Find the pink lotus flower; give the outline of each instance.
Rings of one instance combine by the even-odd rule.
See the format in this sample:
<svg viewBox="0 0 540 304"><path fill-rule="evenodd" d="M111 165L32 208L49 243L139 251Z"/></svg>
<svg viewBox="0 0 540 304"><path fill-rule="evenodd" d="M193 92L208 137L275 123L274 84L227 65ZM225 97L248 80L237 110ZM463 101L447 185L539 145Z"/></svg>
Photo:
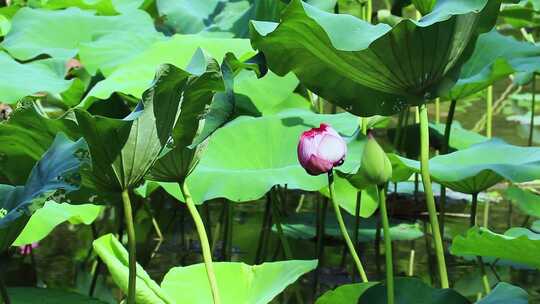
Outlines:
<svg viewBox="0 0 540 304"><path fill-rule="evenodd" d="M297 149L299 162L306 171L311 175L318 175L329 172L331 170L335 167L340 166L344 161L347 151L347 145L343 138L330 126L324 123L318 128L314 128L308 131L302 133Z"/></svg>
<svg viewBox="0 0 540 304"><path fill-rule="evenodd" d="M39 243L37 242L27 245L19 246L19 253L22 255L30 255L33 249L35 249L39 247Z"/></svg>

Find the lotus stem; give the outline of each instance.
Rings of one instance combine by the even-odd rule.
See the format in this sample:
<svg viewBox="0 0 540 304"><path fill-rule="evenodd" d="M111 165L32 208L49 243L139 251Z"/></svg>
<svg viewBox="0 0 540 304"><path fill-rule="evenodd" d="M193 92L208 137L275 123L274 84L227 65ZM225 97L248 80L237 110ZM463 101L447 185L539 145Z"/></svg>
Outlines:
<svg viewBox="0 0 540 304"><path fill-rule="evenodd" d="M262 228L261 229L262 231L259 237L258 245L254 264L259 264L263 262L265 258L265 255L267 247L267 243L269 227L271 224L271 202L270 193L267 193L266 198L265 208L263 218Z"/></svg>
<svg viewBox="0 0 540 304"><path fill-rule="evenodd" d="M531 109L530 126L529 131L528 146L532 146L533 144L534 125L535 121L535 111L536 81L536 73L533 73L532 82L532 94Z"/></svg>
<svg viewBox="0 0 540 304"><path fill-rule="evenodd" d="M208 237L206 233L205 227L201 217L196 207L191 195L188 187L186 183L182 183L181 186L181 190L183 195L185 199L186 204L191 215L194 221L201 245L203 256L203 258L208 278L210 286L214 304L221 304L221 299L220 299L216 276L214 271L212 259L212 254L210 248Z"/></svg>
<svg viewBox="0 0 540 304"><path fill-rule="evenodd" d="M360 227L360 220L361 200L361 191L358 191L357 194L355 210L355 223L354 227L353 236L354 243L356 250L359 250L359 236L358 231ZM353 280L354 282L356 272L355 268L353 268Z"/></svg>
<svg viewBox="0 0 540 304"><path fill-rule="evenodd" d="M365 272L364 268L357 254L353 244L350 238L341 213L339 205L335 199L334 190L334 181L333 174L332 170L328 172L328 179L330 198L332 202L337 220L343 237L347 245L351 255L352 256L357 268L357 270L360 275L362 282L368 282L367 276Z"/></svg>
<svg viewBox="0 0 540 304"><path fill-rule="evenodd" d="M328 205L328 199L319 197L319 200L317 208L317 245L316 243L317 250L316 255L319 262L316 270L314 284L314 290L315 290L314 294L317 294L318 290L319 282L319 269L324 266L324 247L325 229L326 217Z"/></svg>
<svg viewBox="0 0 540 304"><path fill-rule="evenodd" d="M447 154L449 150L449 142L451 134L451 130L453 122L457 101L456 99L452 99L450 104L446 120L444 134L444 141L442 146L442 150L440 152L441 155ZM440 226L441 236L444 240L445 224L446 197L446 187L443 185L441 185L440 190Z"/></svg>
<svg viewBox="0 0 540 304"><path fill-rule="evenodd" d="M432 231L437 259L439 274L442 288L449 288L449 283L444 253L444 249L438 221L437 212L432 187L431 179L429 169L429 126L427 106L424 104L419 107L421 148L421 172L429 218Z"/></svg>
<svg viewBox="0 0 540 304"><path fill-rule="evenodd" d="M384 234L385 254L386 268L385 266L386 273L387 301L388 304L394 304L394 286L393 271L392 248L392 244L390 232L388 214L387 212L385 187L386 186L382 185L377 186L379 194L379 203L380 213Z"/></svg>
<svg viewBox="0 0 540 304"><path fill-rule="evenodd" d="M438 125L440 122L440 100L438 97L435 101L435 121Z"/></svg>
<svg viewBox="0 0 540 304"><path fill-rule="evenodd" d="M487 115L486 124L486 136L489 138L493 137L492 136L492 126L493 106L493 87L489 86L486 91L486 111Z"/></svg>
<svg viewBox="0 0 540 304"><path fill-rule="evenodd" d="M129 265L128 293L127 298L127 304L135 304L136 284L136 239L133 219L132 208L128 188L122 191L121 195L123 203L124 217L128 238Z"/></svg>
<svg viewBox="0 0 540 304"><path fill-rule="evenodd" d="M480 268L483 287L486 295L490 293L491 291L491 287L489 283L489 280L487 276L484 263L482 257L478 256L476 258L478 264ZM473 193L472 196L471 210L470 217L470 228L476 226L476 217L478 201L478 193Z"/></svg>
<svg viewBox="0 0 540 304"><path fill-rule="evenodd" d="M3 304L11 304L11 301L9 297L5 283L3 278L3 274L0 274L0 294L2 301Z"/></svg>
<svg viewBox="0 0 540 304"><path fill-rule="evenodd" d="M414 276L414 272L415 254L415 242L413 239L411 242L411 248L409 257L408 274L410 277Z"/></svg>

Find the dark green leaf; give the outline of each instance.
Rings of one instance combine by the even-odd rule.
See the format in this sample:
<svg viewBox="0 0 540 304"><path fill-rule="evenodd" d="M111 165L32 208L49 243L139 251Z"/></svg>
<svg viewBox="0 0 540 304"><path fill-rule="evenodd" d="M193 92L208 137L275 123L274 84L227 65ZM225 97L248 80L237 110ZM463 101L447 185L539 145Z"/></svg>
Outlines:
<svg viewBox="0 0 540 304"><path fill-rule="evenodd" d="M340 286L333 290L328 291L316 300L315 304L337 304L335 303L344 304L358 304L358 298L369 288L378 283L374 282L369 282L371 283L348 284Z"/></svg>
<svg viewBox="0 0 540 304"><path fill-rule="evenodd" d="M13 304L56 304L60 303L83 304L103 304L107 303L94 298L79 294L74 292L51 288L16 287L8 288L8 293Z"/></svg>
<svg viewBox="0 0 540 304"><path fill-rule="evenodd" d="M481 300L476 303L479 304L529 304L529 297L526 291L520 288L507 283L501 282L493 289L491 293Z"/></svg>

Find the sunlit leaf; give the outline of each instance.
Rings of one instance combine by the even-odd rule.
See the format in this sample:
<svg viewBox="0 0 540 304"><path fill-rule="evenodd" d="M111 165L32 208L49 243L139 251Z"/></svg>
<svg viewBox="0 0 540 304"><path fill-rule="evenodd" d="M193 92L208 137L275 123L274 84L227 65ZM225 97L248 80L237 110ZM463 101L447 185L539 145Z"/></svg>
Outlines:
<svg viewBox="0 0 540 304"><path fill-rule="evenodd" d="M41 209L39 209L34 213L21 233L12 245L19 246L31 244L39 241L47 236L55 227L64 222L68 221L73 224L82 224L89 225L96 219L102 210L101 206L90 204L86 204L74 205L66 203L59 204L53 201L47 201Z"/></svg>
<svg viewBox="0 0 540 304"><path fill-rule="evenodd" d="M215 272L221 299L223 304L265 304L270 302L288 286L296 281L300 276L313 270L317 265L317 260L302 261L298 260L281 261L252 266L242 263L214 263ZM162 283L162 289L170 295L178 303L205 304L212 302L212 297L204 264L197 264L189 266L172 268L165 276Z"/></svg>
<svg viewBox="0 0 540 304"><path fill-rule="evenodd" d="M116 285L125 293L127 293L128 287L128 276L129 272L128 261L128 252L116 238L110 233L99 238L93 242L93 248L106 265ZM136 266L136 291L135 298L137 303L146 304L171 304L175 303L171 298L167 291L161 288L146 272L138 263Z"/></svg>
<svg viewBox="0 0 540 304"><path fill-rule="evenodd" d="M368 282L370 283L347 284L339 286L336 289L328 291L318 298L315 304L332 304L336 303L345 304L358 304L358 299L364 291L378 283L374 282Z"/></svg>

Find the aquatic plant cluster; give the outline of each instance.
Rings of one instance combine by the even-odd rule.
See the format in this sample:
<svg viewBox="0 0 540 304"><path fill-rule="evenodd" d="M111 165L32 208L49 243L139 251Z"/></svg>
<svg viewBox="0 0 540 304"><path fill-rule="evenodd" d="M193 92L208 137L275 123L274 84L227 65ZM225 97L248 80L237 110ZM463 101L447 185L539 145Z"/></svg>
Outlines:
<svg viewBox="0 0 540 304"><path fill-rule="evenodd" d="M528 0L2 0L0 10L0 303L254 304L273 303L407 304L540 303L540 258L540 151L535 131L536 74L540 69L540 1Z"/></svg>

